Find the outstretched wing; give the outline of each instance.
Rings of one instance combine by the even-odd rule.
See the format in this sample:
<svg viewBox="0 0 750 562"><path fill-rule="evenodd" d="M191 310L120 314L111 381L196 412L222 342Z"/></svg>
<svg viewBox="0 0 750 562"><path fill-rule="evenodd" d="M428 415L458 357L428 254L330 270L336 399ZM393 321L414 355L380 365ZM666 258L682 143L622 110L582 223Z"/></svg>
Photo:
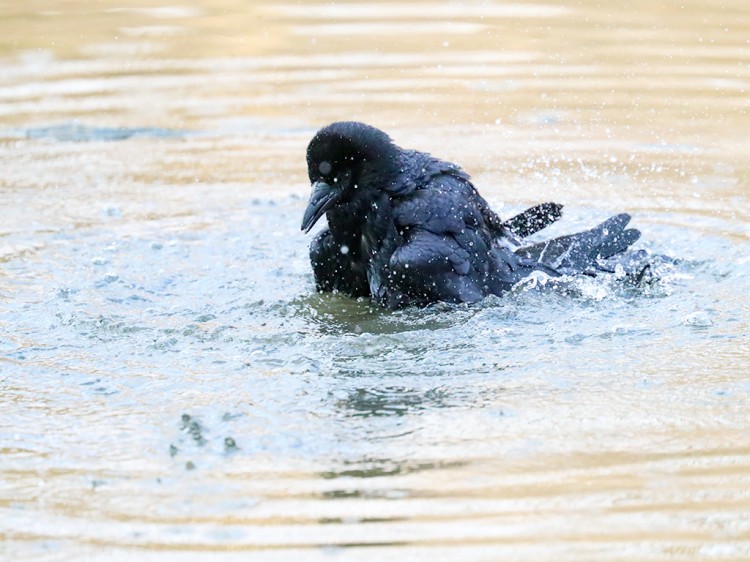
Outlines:
<svg viewBox="0 0 750 562"><path fill-rule="evenodd" d="M518 249L516 253L525 258L535 260L566 274L576 274L584 272L595 266L598 259L605 259L622 252L640 238L640 230L626 228L631 218L628 214L622 213L608 219L592 229L582 232L561 237L527 247Z"/></svg>

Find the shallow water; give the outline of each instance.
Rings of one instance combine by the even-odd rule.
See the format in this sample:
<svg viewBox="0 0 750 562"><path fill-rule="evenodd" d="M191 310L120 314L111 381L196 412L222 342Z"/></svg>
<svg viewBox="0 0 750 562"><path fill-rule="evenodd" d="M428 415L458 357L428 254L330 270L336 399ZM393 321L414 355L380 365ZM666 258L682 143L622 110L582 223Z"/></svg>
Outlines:
<svg viewBox="0 0 750 562"><path fill-rule="evenodd" d="M245 3L232 0L181 6L148 2L44 2L0 4L0 412L0 559L86 560L745 560L750 559L750 170L749 166L750 9L745 2L602 5L598 2L485 4ZM628 211L644 234L639 246L677 259L660 266L658 281L635 289L619 279L576 279L555 285L521 285L513 294L472 306L386 312L347 298L315 294L300 222L307 195L303 149L317 127L335 119L360 119L384 128L402 145L426 150L462 164L502 217L543 199L563 202L567 212L552 234L584 228L615 212Z"/></svg>

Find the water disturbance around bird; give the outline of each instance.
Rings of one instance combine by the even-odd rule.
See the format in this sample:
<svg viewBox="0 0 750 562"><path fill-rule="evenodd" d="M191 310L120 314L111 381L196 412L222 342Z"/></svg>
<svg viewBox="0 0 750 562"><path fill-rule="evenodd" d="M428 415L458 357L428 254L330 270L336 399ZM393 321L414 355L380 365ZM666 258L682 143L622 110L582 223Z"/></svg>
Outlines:
<svg viewBox="0 0 750 562"><path fill-rule="evenodd" d="M750 8L745 2L603 5L594 1L514 4L193 2L189 4L43 1L0 8L0 560L107 560L745 560L750 558L750 139ZM621 276L553 280L534 275L507 294L475 304L386 311L367 301L314 292L307 237L298 230L310 191L304 149L319 126L340 119L364 120L388 132L400 146L426 151L461 165L503 219L544 200L565 204L563 219L545 231L545 237L582 230L624 210L643 235L635 246L663 256L652 280L637 286Z"/></svg>

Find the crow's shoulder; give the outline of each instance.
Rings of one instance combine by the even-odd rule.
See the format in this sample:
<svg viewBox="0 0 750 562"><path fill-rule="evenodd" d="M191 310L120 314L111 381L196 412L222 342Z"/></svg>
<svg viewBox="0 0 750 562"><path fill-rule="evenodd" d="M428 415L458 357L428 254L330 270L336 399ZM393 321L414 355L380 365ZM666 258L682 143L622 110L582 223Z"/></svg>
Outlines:
<svg viewBox="0 0 750 562"><path fill-rule="evenodd" d="M397 228L417 228L438 234L463 232L467 228L480 229L485 226L481 207L471 198L457 189L443 189L436 187L435 188L415 190L408 196L393 201L393 217Z"/></svg>
<svg viewBox="0 0 750 562"><path fill-rule="evenodd" d="M439 187L462 190L468 188L472 191L469 174L462 170L458 165L438 159L427 153L411 150L402 150L400 155L399 170L392 185L392 194L398 196L408 195L418 190L433 189Z"/></svg>
<svg viewBox="0 0 750 562"><path fill-rule="evenodd" d="M476 190L470 180L470 176L457 165L435 158L428 154L415 151L403 151L403 156L399 183L402 189L392 194L393 214L397 227L418 228L438 234L463 232L467 228L478 230L488 227L494 227L499 220Z"/></svg>

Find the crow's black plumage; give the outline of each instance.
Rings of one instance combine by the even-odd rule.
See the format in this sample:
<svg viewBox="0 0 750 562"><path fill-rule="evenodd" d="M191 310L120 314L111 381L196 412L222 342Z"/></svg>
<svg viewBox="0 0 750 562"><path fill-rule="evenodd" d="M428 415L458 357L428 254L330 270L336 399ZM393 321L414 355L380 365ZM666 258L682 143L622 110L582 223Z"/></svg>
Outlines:
<svg viewBox="0 0 750 562"><path fill-rule="evenodd" d="M389 308L438 302L475 302L491 294L501 295L534 271L556 276L596 272L600 261L625 251L640 235L639 231L625 228L631 218L626 214L617 215L590 230L541 243L524 245L524 239L560 218L562 206L554 203L540 204L504 222L489 207L460 167L418 151L401 149L384 132L358 122L337 122L320 129L307 148L308 172L313 191L301 227L307 233L324 213L329 225L313 239L310 254L317 289L324 291L338 291L354 297L368 297Z"/></svg>

